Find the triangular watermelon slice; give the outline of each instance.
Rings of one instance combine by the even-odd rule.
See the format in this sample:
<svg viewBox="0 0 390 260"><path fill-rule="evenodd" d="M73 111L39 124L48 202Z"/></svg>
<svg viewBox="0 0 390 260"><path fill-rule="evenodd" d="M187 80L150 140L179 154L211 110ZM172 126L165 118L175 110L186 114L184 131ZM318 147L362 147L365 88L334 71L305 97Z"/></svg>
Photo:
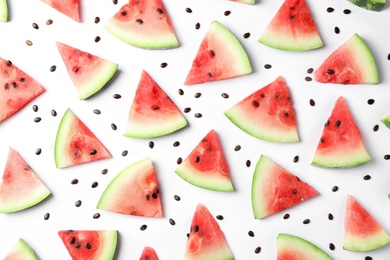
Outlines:
<svg viewBox="0 0 390 260"><path fill-rule="evenodd" d="M241 44L235 36L223 25L217 21L213 21L209 27L209 28L201 43L191 68L188 74L184 84L189 85L231 78L252 73L251 65L246 52Z"/></svg>
<svg viewBox="0 0 390 260"><path fill-rule="evenodd" d="M314 165L331 168L353 167L367 162L371 160L371 158L367 152L360 132L349 110L346 102L343 97L339 97L335 104L331 115L325 125L318 145L312 163Z"/></svg>
<svg viewBox="0 0 390 260"><path fill-rule="evenodd" d="M97 208L113 212L137 216L161 218L163 216L158 184L151 158L146 158L132 164L121 171L108 185L102 195L98 203Z"/></svg>
<svg viewBox="0 0 390 260"><path fill-rule="evenodd" d="M114 75L118 68L118 64L109 61L97 56L62 43L60 42L55 42L60 53L69 75L76 89L80 99L83 100L91 96L100 90Z"/></svg>
<svg viewBox="0 0 390 260"><path fill-rule="evenodd" d="M127 4L123 5L120 9L104 26L108 31L121 40L134 46L147 49L164 49L178 47L179 45L171 22L167 12L161 0L130 0Z"/></svg>
<svg viewBox="0 0 390 260"><path fill-rule="evenodd" d="M152 247L145 246L139 259L140 260L158 260L158 257L155 251Z"/></svg>
<svg viewBox="0 0 390 260"><path fill-rule="evenodd" d="M310 242L300 237L289 234L280 233L277 238L277 260L333 260L330 256L317 246Z"/></svg>
<svg viewBox="0 0 390 260"><path fill-rule="evenodd" d="M8 253L3 259L4 260L39 260L39 258L35 252L29 245L29 244L22 239L19 239L12 249Z"/></svg>
<svg viewBox="0 0 390 260"><path fill-rule="evenodd" d="M0 0L0 21L5 22L9 21L8 20L8 5L7 0Z"/></svg>
<svg viewBox="0 0 390 260"><path fill-rule="evenodd" d="M314 72L314 79L318 82L325 83L348 84L378 84L378 72L374 58L369 48L360 36L355 33L342 45L331 54Z"/></svg>
<svg viewBox="0 0 390 260"><path fill-rule="evenodd" d="M124 132L124 136L136 138L148 138L166 135L176 131L186 126L188 123L185 117L176 105L146 71L143 71L130 110L126 127Z"/></svg>
<svg viewBox="0 0 390 260"><path fill-rule="evenodd" d="M176 169L175 172L184 180L196 186L210 190L230 192L234 190L231 180L229 169L219 140L215 130L210 130L207 135L203 138L188 156Z"/></svg>
<svg viewBox="0 0 390 260"><path fill-rule="evenodd" d="M278 49L292 51L304 51L318 48L323 46L323 44L309 9L304 0L285 0L283 4L260 37L258 41L267 46Z"/></svg>
<svg viewBox="0 0 390 260"><path fill-rule="evenodd" d="M299 138L297 128L297 124L291 96L285 80L279 76L278 78L269 84L248 96L224 112L224 113L234 124L245 132L259 139L274 142L298 142Z"/></svg>
<svg viewBox="0 0 390 260"><path fill-rule="evenodd" d="M70 256L74 260L110 260L114 259L116 249L118 242L118 232L115 230L59 230L58 234L66 248Z"/></svg>
<svg viewBox="0 0 390 260"><path fill-rule="evenodd" d="M72 19L76 21L76 22L80 22L80 7L79 0L40 0L43 2Z"/></svg>
<svg viewBox="0 0 390 260"><path fill-rule="evenodd" d="M9 61L0 58L0 122L6 119L11 116L18 111L28 103L44 92L45 88L32 78Z"/></svg>
<svg viewBox="0 0 390 260"><path fill-rule="evenodd" d="M345 216L344 221L344 227L345 231L344 238L344 244L343 248L347 250L362 252L374 250L383 246L390 243L390 236L384 229L366 210L355 198L348 194Z"/></svg>
<svg viewBox="0 0 390 260"><path fill-rule="evenodd" d="M252 184L252 206L255 219L259 219L274 214L303 202L319 194L317 190L316 190L308 184L302 181L296 176L291 173L262 154L257 163L253 177Z"/></svg>
<svg viewBox="0 0 390 260"><path fill-rule="evenodd" d="M57 132L54 150L54 155L57 168L61 168L95 161L112 157L110 153L100 141L78 117L69 109L67 109L62 118Z"/></svg>
<svg viewBox="0 0 390 260"><path fill-rule="evenodd" d="M186 245L185 254L182 260L197 260L214 259L233 260L234 258L228 244L224 234L217 222L204 204L198 204L194 213L188 238Z"/></svg>
<svg viewBox="0 0 390 260"><path fill-rule="evenodd" d="M8 156L2 179L0 186L0 213L7 213L19 211L33 206L39 203L51 194L50 190L45 185L37 175L20 155L18 152L11 148L9 148Z"/></svg>

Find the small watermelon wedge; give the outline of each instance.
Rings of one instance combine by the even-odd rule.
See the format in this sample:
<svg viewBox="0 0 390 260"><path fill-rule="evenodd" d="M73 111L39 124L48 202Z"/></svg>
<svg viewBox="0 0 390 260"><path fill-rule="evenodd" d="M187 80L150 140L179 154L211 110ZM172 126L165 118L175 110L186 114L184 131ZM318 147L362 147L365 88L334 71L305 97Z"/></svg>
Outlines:
<svg viewBox="0 0 390 260"><path fill-rule="evenodd" d="M250 135L262 140L273 142L298 142L299 140L295 112L289 90L285 81L280 75L278 78L269 84L248 96L224 112L228 119L238 127Z"/></svg>
<svg viewBox="0 0 390 260"><path fill-rule="evenodd" d="M322 47L323 44L314 21L305 0L285 0L258 40L261 43L267 46L277 49L291 51L303 51L310 50Z"/></svg>
<svg viewBox="0 0 390 260"><path fill-rule="evenodd" d="M7 22L8 20L8 5L7 0L0 0L0 21L3 22Z"/></svg>
<svg viewBox="0 0 390 260"><path fill-rule="evenodd" d="M246 52L241 44L235 36L223 25L217 21L213 21L209 27L207 32L202 41L191 67L184 84L189 85L220 80L227 79L252 73L252 70L250 62Z"/></svg>
<svg viewBox="0 0 390 260"><path fill-rule="evenodd" d="M264 155L261 155L257 163L254 173L252 183L252 208L255 219L260 219L276 213L301 203L319 194L317 190L316 190L308 184L302 181L296 176L286 170Z"/></svg>
<svg viewBox="0 0 390 260"><path fill-rule="evenodd" d="M349 110L345 100L342 96L337 99L331 115L325 124L325 125L312 162L313 165L331 168L344 168L356 166L370 161L371 157L366 150L362 136Z"/></svg>
<svg viewBox="0 0 390 260"><path fill-rule="evenodd" d="M347 84L378 84L378 72L374 58L369 48L360 36L356 32L342 45L331 54L314 72L314 79L318 82L324 83Z"/></svg>
<svg viewBox="0 0 390 260"><path fill-rule="evenodd" d="M43 2L47 4L53 8L77 22L81 22L80 15L80 5L79 0L40 0Z"/></svg>
<svg viewBox="0 0 390 260"><path fill-rule="evenodd" d="M152 247L145 246L139 259L140 260L158 260L158 257L155 251Z"/></svg>
<svg viewBox="0 0 390 260"><path fill-rule="evenodd" d="M28 103L44 92L45 88L32 78L13 64L11 61L0 58L0 122L8 118L14 114L22 108Z"/></svg>
<svg viewBox="0 0 390 260"><path fill-rule="evenodd" d="M134 46L147 49L165 49L178 47L179 44L175 34L174 29L167 12L161 0L130 0L127 4L123 5L120 9L104 26L114 36L127 43Z"/></svg>
<svg viewBox="0 0 390 260"><path fill-rule="evenodd" d="M143 71L140 78L133 102L131 106L126 127L124 132L124 136L135 138L151 138L166 135L176 131L184 127L189 123L176 105L163 90L146 71Z"/></svg>
<svg viewBox="0 0 390 260"><path fill-rule="evenodd" d="M310 242L300 237L289 234L282 233L277 236L277 260L333 260L330 256L317 246Z"/></svg>
<svg viewBox="0 0 390 260"><path fill-rule="evenodd" d="M386 4L386 0L347 0L351 3L364 9L371 11L375 11L379 12L383 10Z"/></svg>
<svg viewBox="0 0 390 260"><path fill-rule="evenodd" d="M138 216L159 218L163 217L159 188L153 165L150 158L146 158L132 164L121 171L108 185L102 195L98 203L97 208L100 209L123 214Z"/></svg>
<svg viewBox="0 0 390 260"><path fill-rule="evenodd" d="M117 247L118 237L118 232L115 230L59 230L58 234L66 248L69 254L73 260L110 260L114 259L115 253Z"/></svg>
<svg viewBox="0 0 390 260"><path fill-rule="evenodd" d="M384 246L390 243L390 236L384 229L356 199L352 196L348 194L347 200L345 216L344 221L344 227L345 231L344 236L344 243L343 248L347 250L360 252L364 252L374 250Z"/></svg>
<svg viewBox="0 0 390 260"><path fill-rule="evenodd" d="M109 158L113 157L100 141L78 117L74 114L72 110L67 109L64 114L59 125L56 137L54 151L54 156L57 169L58 168L62 168Z"/></svg>
<svg viewBox="0 0 390 260"><path fill-rule="evenodd" d="M11 148L9 148L8 156L2 179L0 186L0 213L9 213L19 211L36 205L48 197L51 193L50 191L34 171L30 167L17 151Z"/></svg>
<svg viewBox="0 0 390 260"><path fill-rule="evenodd" d="M65 44L57 41L56 45L60 53L69 75L76 89L80 99L83 100L91 96L103 88L106 84L114 75L117 70L118 64L109 61L97 56Z"/></svg>
<svg viewBox="0 0 390 260"><path fill-rule="evenodd" d="M29 244L22 239L19 239L12 249L8 253L3 259L4 260L39 260L39 258L36 253L29 245Z"/></svg>
<svg viewBox="0 0 390 260"><path fill-rule="evenodd" d="M176 168L175 172L184 180L196 186L206 189L218 191L230 192L234 190L231 180L229 169L217 134L212 128L207 134L198 144L183 162Z"/></svg>
<svg viewBox="0 0 390 260"><path fill-rule="evenodd" d="M234 258L228 244L224 234L220 227L206 206L202 204L198 204L193 217L183 260L210 260L214 259L233 260Z"/></svg>

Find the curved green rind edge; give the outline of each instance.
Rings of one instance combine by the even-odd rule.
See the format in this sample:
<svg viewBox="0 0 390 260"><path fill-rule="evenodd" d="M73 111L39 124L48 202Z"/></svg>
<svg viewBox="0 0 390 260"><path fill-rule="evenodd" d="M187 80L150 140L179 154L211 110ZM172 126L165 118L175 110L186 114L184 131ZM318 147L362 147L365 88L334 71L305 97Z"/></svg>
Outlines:
<svg viewBox="0 0 390 260"><path fill-rule="evenodd" d="M317 246L310 242L300 237L295 236L290 234L280 233L277 238L278 250L280 246L281 247L287 247L300 252L300 253L308 256L304 259L328 260L333 260L330 256Z"/></svg>
<svg viewBox="0 0 390 260"><path fill-rule="evenodd" d="M54 155L56 166L57 168L61 168L66 166L68 164L64 164L63 156L64 157L65 155L65 151L68 150L64 148L67 138L67 133L69 130L70 123L74 120L76 116L75 116L73 112L68 108L64 114L60 122L56 136L54 151Z"/></svg>
<svg viewBox="0 0 390 260"><path fill-rule="evenodd" d="M387 116L380 121L386 126L386 127L390 129L390 115Z"/></svg>
<svg viewBox="0 0 390 260"><path fill-rule="evenodd" d="M347 0L351 3L359 7L363 8L367 10L373 11L377 11L378 12L383 10L385 6L386 2L386 0Z"/></svg>
<svg viewBox="0 0 390 260"><path fill-rule="evenodd" d="M19 239L8 255L13 254L17 254L18 256L22 256L23 260L39 260L39 258L36 253L23 239Z"/></svg>
<svg viewBox="0 0 390 260"><path fill-rule="evenodd" d="M269 215L266 211L264 201L260 199L263 196L260 196L262 189L262 185L264 185L264 180L267 174L268 170L268 168L272 166L273 162L267 157L263 155L261 155L256 165L252 181L251 196L253 214L255 219L260 219L265 217Z"/></svg>
<svg viewBox="0 0 390 260"><path fill-rule="evenodd" d="M309 41L292 42L281 39L275 38L275 36L268 35L265 31L258 40L258 42L272 48L287 51L306 51L310 50L317 49L323 46L323 43L320 37L317 38Z"/></svg>
<svg viewBox="0 0 390 260"><path fill-rule="evenodd" d="M51 191L45 186L43 186L38 189L40 190L36 190L35 194L26 198L18 203L13 202L11 205L7 204L8 205L0 205L0 213L11 213L23 210L29 208L38 204L48 197L51 193Z"/></svg>
<svg viewBox="0 0 390 260"><path fill-rule="evenodd" d="M100 231L100 234L104 233L104 238L105 242L102 251L97 259L98 260L110 260L114 259L117 246L118 238L118 231L116 230L106 230L104 231Z"/></svg>
<svg viewBox="0 0 390 260"><path fill-rule="evenodd" d="M7 0L0 0L0 21L3 22L7 22L8 20L8 9Z"/></svg>
<svg viewBox="0 0 390 260"><path fill-rule="evenodd" d="M230 1L246 4L253 4L251 5L255 4L255 0L232 0Z"/></svg>
<svg viewBox="0 0 390 260"><path fill-rule="evenodd" d="M364 150L362 151L354 152L354 154L350 154L350 155L345 154L343 157L337 156L333 158L327 158L315 155L311 164L317 166L328 168L348 168L357 166L368 162L372 160L369 154Z"/></svg>
<svg viewBox="0 0 390 260"><path fill-rule="evenodd" d="M372 235L369 237L359 237L345 236L344 241L343 249L356 252L365 252L374 250L384 246L390 243L390 236L383 230L377 234Z"/></svg>

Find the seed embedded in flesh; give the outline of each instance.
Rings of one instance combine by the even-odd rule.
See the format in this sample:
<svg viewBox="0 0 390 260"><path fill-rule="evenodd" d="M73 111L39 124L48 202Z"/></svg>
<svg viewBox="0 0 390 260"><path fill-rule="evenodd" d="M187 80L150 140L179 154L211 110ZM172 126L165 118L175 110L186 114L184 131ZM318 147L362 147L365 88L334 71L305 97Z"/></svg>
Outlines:
<svg viewBox="0 0 390 260"><path fill-rule="evenodd" d="M157 193L152 193L152 197L153 199L157 199L158 197Z"/></svg>
<svg viewBox="0 0 390 260"><path fill-rule="evenodd" d="M341 121L339 120L337 120L335 125L337 126L335 127L339 127L341 125Z"/></svg>
<svg viewBox="0 0 390 260"><path fill-rule="evenodd" d="M199 232L199 227L200 226L196 225L194 227L194 232Z"/></svg>
<svg viewBox="0 0 390 260"><path fill-rule="evenodd" d="M324 124L324 128L325 127L329 126L330 122L330 120L326 120L328 121Z"/></svg>
<svg viewBox="0 0 390 260"><path fill-rule="evenodd" d="M70 242L71 244L75 244L76 240L77 239L73 236Z"/></svg>
<svg viewBox="0 0 390 260"><path fill-rule="evenodd" d="M214 57L215 56L216 56L215 52L212 50L210 50L210 55Z"/></svg>
<svg viewBox="0 0 390 260"><path fill-rule="evenodd" d="M139 19L138 19L135 21L139 24L143 24L143 20Z"/></svg>
<svg viewBox="0 0 390 260"><path fill-rule="evenodd" d="M258 102L254 100L252 103L253 106L255 107L259 107L259 102Z"/></svg>
<svg viewBox="0 0 390 260"><path fill-rule="evenodd" d="M157 8L157 12L160 14L163 14L164 13L162 9L161 8Z"/></svg>
<svg viewBox="0 0 390 260"><path fill-rule="evenodd" d="M322 144L323 142L324 144L325 140L322 136L320 140Z"/></svg>
<svg viewBox="0 0 390 260"><path fill-rule="evenodd" d="M81 248L81 243L77 243L75 247L77 249Z"/></svg>
<svg viewBox="0 0 390 260"><path fill-rule="evenodd" d="M198 156L196 156L195 161L197 163L201 162L200 161L200 157Z"/></svg>
<svg viewBox="0 0 390 260"><path fill-rule="evenodd" d="M336 72L332 69L327 69L327 73L329 74L333 74Z"/></svg>
<svg viewBox="0 0 390 260"><path fill-rule="evenodd" d="M86 247L87 249L91 249L92 247L90 243L86 243Z"/></svg>

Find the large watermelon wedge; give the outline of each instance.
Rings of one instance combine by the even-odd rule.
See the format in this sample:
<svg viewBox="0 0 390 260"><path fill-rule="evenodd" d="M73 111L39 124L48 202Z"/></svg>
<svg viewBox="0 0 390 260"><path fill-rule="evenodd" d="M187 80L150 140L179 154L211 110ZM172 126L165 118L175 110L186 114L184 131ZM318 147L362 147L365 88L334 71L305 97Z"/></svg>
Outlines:
<svg viewBox="0 0 390 260"><path fill-rule="evenodd" d="M7 0L0 0L0 21L5 22L9 21L8 20L8 7Z"/></svg>
<svg viewBox="0 0 390 260"><path fill-rule="evenodd" d="M155 251L152 247L145 246L139 259L140 260L158 260L158 257Z"/></svg>
<svg viewBox="0 0 390 260"><path fill-rule="evenodd" d="M0 122L6 119L11 116L18 111L28 103L35 98L44 92L45 88L32 78L14 65L13 65L11 61L0 58Z"/></svg>
<svg viewBox="0 0 390 260"><path fill-rule="evenodd" d="M344 227L345 231L344 238L344 244L343 248L347 250L356 251L369 251L374 250L383 246L390 243L390 236L384 229L366 210L355 198L348 194L347 200L345 216L344 221Z"/></svg>
<svg viewBox="0 0 390 260"><path fill-rule="evenodd" d="M151 158L146 158L134 163L122 170L108 185L102 195L98 203L97 208L113 212L138 216L161 218L163 216L158 184Z"/></svg>
<svg viewBox="0 0 390 260"><path fill-rule="evenodd" d="M118 232L115 230L59 230L58 234L66 248L69 254L73 260L110 260L114 259L116 249L118 240Z"/></svg>
<svg viewBox="0 0 390 260"><path fill-rule="evenodd" d="M88 98L100 90L114 75L119 65L99 57L60 42L56 42L57 47L65 64L69 75L74 85L81 100Z"/></svg>
<svg viewBox="0 0 390 260"><path fill-rule="evenodd" d="M217 21L213 21L209 27L209 28L201 43L191 68L188 74L184 84L189 85L231 78L252 73L251 65L246 52L236 37L223 25Z"/></svg>
<svg viewBox="0 0 390 260"><path fill-rule="evenodd" d="M215 259L232 260L234 258L228 244L223 232L220 228L217 222L204 204L198 204L194 213L184 255L184 260L217 260Z"/></svg>
<svg viewBox="0 0 390 260"><path fill-rule="evenodd" d="M80 7L79 0L40 0L43 2L47 4L53 8L77 22L80 22Z"/></svg>
<svg viewBox="0 0 390 260"><path fill-rule="evenodd" d="M127 4L123 5L120 9L104 26L108 31L121 40L134 46L149 49L162 49L173 48L179 46L173 27L167 12L161 0L130 0Z"/></svg>
<svg viewBox="0 0 390 260"><path fill-rule="evenodd" d="M0 187L0 213L7 213L19 211L33 206L39 203L51 194L50 190L45 185L37 175L20 155L15 149L10 148Z"/></svg>
<svg viewBox="0 0 390 260"><path fill-rule="evenodd" d="M383 10L386 4L386 0L347 0L350 2L355 5L370 11L376 11L378 12Z"/></svg>
<svg viewBox="0 0 390 260"><path fill-rule="evenodd" d="M188 156L176 169L175 172L183 179L190 183L199 187L211 190L229 192L234 190L231 180L229 169L219 140L215 130L210 130L207 135L203 138Z"/></svg>
<svg viewBox="0 0 390 260"><path fill-rule="evenodd" d="M314 79L319 82L324 83L349 84L378 84L378 72L374 58L369 48L360 36L355 33L342 45L331 54L314 72Z"/></svg>
<svg viewBox="0 0 390 260"><path fill-rule="evenodd" d="M138 138L148 138L166 135L185 127L188 123L186 119L176 105L154 80L150 76L146 71L143 71L130 110L126 127L124 132L124 136Z"/></svg>
<svg viewBox="0 0 390 260"><path fill-rule="evenodd" d="M260 37L258 41L263 44L273 48L291 51L304 51L318 48L323 46L323 44L309 9L304 0L285 0L283 4Z"/></svg>
<svg viewBox="0 0 390 260"><path fill-rule="evenodd" d="M303 202L319 194L315 189L308 184L300 180L299 178L280 166L264 155L261 155L257 163L253 177L252 184L252 206L255 219L259 219L274 214Z"/></svg>
<svg viewBox="0 0 390 260"><path fill-rule="evenodd" d="M330 256L317 246L310 242L300 237L289 234L280 233L277 238L277 260L333 260Z"/></svg>
<svg viewBox="0 0 390 260"><path fill-rule="evenodd" d="M247 133L259 139L274 142L298 142L299 138L297 128L297 123L290 93L286 83L282 77L278 77L277 79L266 86L258 90L245 98L232 107L225 111L224 113L234 124Z"/></svg>
<svg viewBox="0 0 390 260"><path fill-rule="evenodd" d="M3 259L4 260L39 260L39 258L35 252L23 239L19 239L12 249L8 253Z"/></svg>
<svg viewBox="0 0 390 260"><path fill-rule="evenodd" d="M67 109L62 118L57 132L54 150L54 155L57 168L61 168L85 163L104 159L111 158L111 154L100 141L78 117L69 109Z"/></svg>
<svg viewBox="0 0 390 260"><path fill-rule="evenodd" d="M335 104L331 115L325 124L324 128L313 159L312 164L314 165L331 168L353 167L370 161L371 159L365 148L361 134L349 110L346 102L343 97L339 97Z"/></svg>

